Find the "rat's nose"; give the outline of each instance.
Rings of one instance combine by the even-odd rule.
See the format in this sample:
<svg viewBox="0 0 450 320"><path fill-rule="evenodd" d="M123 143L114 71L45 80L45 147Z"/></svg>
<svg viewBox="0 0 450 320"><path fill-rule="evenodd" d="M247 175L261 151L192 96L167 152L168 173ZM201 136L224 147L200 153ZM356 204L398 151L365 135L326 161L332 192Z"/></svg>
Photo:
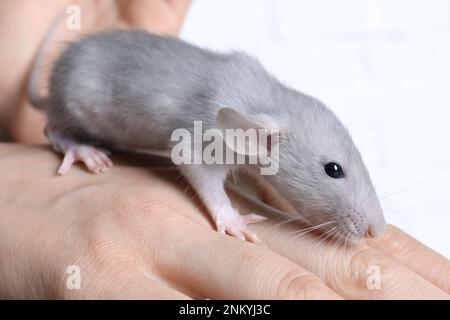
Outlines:
<svg viewBox="0 0 450 320"><path fill-rule="evenodd" d="M365 233L365 237L373 238L377 236L378 235L376 231L372 226L368 226Z"/></svg>
<svg viewBox="0 0 450 320"><path fill-rule="evenodd" d="M385 223L372 223L367 226L367 228L365 234L366 237L374 238L384 233L385 225Z"/></svg>

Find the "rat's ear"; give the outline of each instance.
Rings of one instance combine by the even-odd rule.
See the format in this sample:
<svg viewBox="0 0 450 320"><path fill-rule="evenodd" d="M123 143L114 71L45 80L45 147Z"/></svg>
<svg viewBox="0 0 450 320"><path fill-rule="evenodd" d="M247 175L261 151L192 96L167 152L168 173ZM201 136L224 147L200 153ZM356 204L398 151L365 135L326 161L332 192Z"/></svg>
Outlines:
<svg viewBox="0 0 450 320"><path fill-rule="evenodd" d="M279 129L274 127L269 118L262 115L256 116L245 115L230 107L222 107L217 111L216 118L216 123L217 127L222 133L223 140L230 149L239 154L251 156L263 155L267 155L271 153L274 145L279 143L280 134ZM243 129L245 136L241 141L234 135ZM227 129L231 129L234 134L227 134Z"/></svg>

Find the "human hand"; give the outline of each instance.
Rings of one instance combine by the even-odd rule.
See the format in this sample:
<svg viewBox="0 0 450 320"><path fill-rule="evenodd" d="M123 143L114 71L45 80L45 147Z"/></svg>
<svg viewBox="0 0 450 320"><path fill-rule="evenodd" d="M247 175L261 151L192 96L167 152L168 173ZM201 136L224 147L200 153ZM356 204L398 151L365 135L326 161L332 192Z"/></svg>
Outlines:
<svg viewBox="0 0 450 320"><path fill-rule="evenodd" d="M0 296L6 298L140 298L155 299L210 298L214 299L365 298L449 298L450 282L449 262L396 228L391 227L385 236L350 247L341 247L315 239L309 233L297 238L293 232L298 231L296 224L281 224L273 218L252 227L265 242L268 248L241 241L214 231L206 213L173 170L136 167L116 166L106 174L92 175L79 168L74 168L69 175L60 178L54 174L60 160L53 152L40 148L15 145L0 145L0 164L4 186L0 199ZM66 286L67 277L66 268L71 265L79 266L81 273L81 289L69 290ZM367 287L367 269L376 264L381 272L381 289L371 291ZM242 199L234 197L243 212L258 209Z"/></svg>
<svg viewBox="0 0 450 320"><path fill-rule="evenodd" d="M39 47L54 20L69 5L78 5L80 9L80 30L65 28L65 21L61 21L59 29L52 42L51 49L46 58L46 66L51 67L62 48L62 43L77 40L80 36L99 31L130 27L143 29L152 32L162 34L175 35L179 32L191 0L118 0L114 1L104 0L93 1L89 0L47 0L45 3L31 0L25 1L4 0L0 2L0 43L5 46L0 52L0 68L3 76L0 80L0 131L6 131L12 141L26 143L46 143L47 139L42 132L46 121L45 114L31 107L28 101L25 89L31 67ZM44 87L46 76L44 71L41 79Z"/></svg>

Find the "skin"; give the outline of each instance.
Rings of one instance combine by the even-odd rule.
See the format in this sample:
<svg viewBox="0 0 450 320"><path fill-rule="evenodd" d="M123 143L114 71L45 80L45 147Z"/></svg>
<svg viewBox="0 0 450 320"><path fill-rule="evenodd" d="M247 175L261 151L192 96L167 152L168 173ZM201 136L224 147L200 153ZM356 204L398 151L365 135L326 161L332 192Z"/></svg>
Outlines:
<svg viewBox="0 0 450 320"><path fill-rule="evenodd" d="M157 167L158 162L133 158L129 156L113 157L116 166L106 174L91 175L78 165L64 179L55 174L61 158L48 148L15 143L0 145L0 169L3 186L0 197L0 298L100 298L183 299L196 298L229 299L289 299L428 298L450 299L450 265L448 260L391 225L382 237L344 246L318 238L311 231L299 236L300 228L296 223L281 223L262 208L230 193L234 205L243 213L260 213L270 217L267 221L251 226L268 247L251 244L216 232L204 208L176 171ZM58 13L65 1L54 1L45 6L37 6L35 1L1 1L0 6L0 19L5 27L0 29L0 43L9 43L9 51L0 51L0 69L4 73L0 85L0 109L12 140L27 143L47 142L41 132L46 119L26 104L23 92L26 74L38 45L54 15ZM105 25L138 24L150 31L177 33L187 6L170 1L130 1L130 6L123 9L119 19L114 18ZM67 278L66 269L70 265L79 265L82 281L80 290L68 290L65 284ZM378 266L381 273L381 289L369 290L366 285L368 266ZM152 6L157 17L153 26L141 13L142 6ZM23 19L28 22L37 10L48 18L35 19L32 24L16 24ZM107 2L100 1L89 11L94 13ZM92 29L101 28L94 14ZM20 52L13 57L10 52ZM278 199L268 199L269 203Z"/></svg>

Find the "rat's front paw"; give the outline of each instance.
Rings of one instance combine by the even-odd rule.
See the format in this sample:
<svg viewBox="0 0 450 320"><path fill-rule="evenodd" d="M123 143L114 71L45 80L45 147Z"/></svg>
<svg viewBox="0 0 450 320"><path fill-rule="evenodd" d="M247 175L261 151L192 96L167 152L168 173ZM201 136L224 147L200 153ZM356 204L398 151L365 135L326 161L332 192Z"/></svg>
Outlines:
<svg viewBox="0 0 450 320"><path fill-rule="evenodd" d="M248 228L248 224L257 223L266 220L266 218L262 216L254 214L250 214L242 216L235 212L230 213L225 213L217 215L215 222L218 231L224 234L228 234L239 239L243 240L247 240L254 243L262 243L255 233Z"/></svg>

